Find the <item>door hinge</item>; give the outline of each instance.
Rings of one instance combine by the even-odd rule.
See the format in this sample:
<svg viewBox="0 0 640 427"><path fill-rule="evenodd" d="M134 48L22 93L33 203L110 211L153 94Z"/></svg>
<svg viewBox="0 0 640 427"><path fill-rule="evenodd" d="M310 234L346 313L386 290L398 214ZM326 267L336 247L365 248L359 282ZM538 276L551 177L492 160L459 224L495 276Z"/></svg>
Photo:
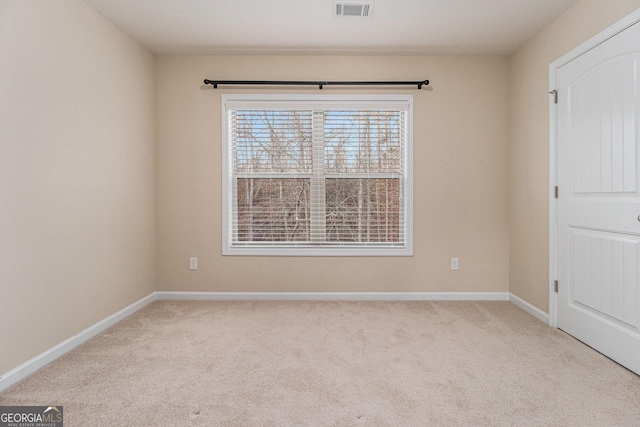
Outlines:
<svg viewBox="0 0 640 427"><path fill-rule="evenodd" d="M557 293L558 293L558 282L556 279L554 282L554 292Z"/></svg>
<svg viewBox="0 0 640 427"><path fill-rule="evenodd" d="M558 102L558 92L557 90L553 90L550 92L548 92L554 96L554 104L557 104Z"/></svg>
<svg viewBox="0 0 640 427"><path fill-rule="evenodd" d="M554 195L555 199L559 199L558 198L559 193L558 186L555 186L554 191Z"/></svg>

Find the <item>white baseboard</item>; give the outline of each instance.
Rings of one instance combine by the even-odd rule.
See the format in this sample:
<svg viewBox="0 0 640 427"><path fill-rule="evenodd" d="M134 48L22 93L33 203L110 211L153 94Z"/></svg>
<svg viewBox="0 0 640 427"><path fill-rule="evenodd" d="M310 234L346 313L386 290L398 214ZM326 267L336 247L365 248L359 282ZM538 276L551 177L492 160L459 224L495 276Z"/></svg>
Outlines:
<svg viewBox="0 0 640 427"><path fill-rule="evenodd" d="M244 301L248 300L259 301L286 301L293 300L336 301L465 301L509 301L509 293L505 292L178 292L156 291L157 300L203 300L226 301Z"/></svg>
<svg viewBox="0 0 640 427"><path fill-rule="evenodd" d="M139 310L150 303L156 300L156 294L152 293L82 331L18 366L0 376L0 392L30 375L39 369L70 351Z"/></svg>
<svg viewBox="0 0 640 427"><path fill-rule="evenodd" d="M548 314L529 303L517 296L509 292L509 296L508 300L519 308L541 321L549 325L549 314Z"/></svg>

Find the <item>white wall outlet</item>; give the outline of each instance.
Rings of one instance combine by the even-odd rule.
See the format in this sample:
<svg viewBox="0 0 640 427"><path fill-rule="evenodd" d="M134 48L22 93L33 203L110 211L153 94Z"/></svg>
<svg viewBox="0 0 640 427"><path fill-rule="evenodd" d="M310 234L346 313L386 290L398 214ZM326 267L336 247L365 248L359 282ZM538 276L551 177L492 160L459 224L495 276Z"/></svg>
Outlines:
<svg viewBox="0 0 640 427"><path fill-rule="evenodd" d="M455 271L459 270L459 258L451 258L451 270Z"/></svg>
<svg viewBox="0 0 640 427"><path fill-rule="evenodd" d="M190 270L197 270L198 266L197 267L198 259L197 257L190 257L189 260L189 266Z"/></svg>

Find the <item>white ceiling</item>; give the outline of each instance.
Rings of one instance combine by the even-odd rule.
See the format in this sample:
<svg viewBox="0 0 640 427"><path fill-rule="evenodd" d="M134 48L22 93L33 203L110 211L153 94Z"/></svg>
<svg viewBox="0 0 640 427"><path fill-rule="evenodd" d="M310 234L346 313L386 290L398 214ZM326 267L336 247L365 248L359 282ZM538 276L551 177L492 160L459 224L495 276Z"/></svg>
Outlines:
<svg viewBox="0 0 640 427"><path fill-rule="evenodd" d="M83 0L106 18L156 54L271 53L454 54L504 55L511 53L579 0L376 0L371 18L332 17L332 0Z"/></svg>

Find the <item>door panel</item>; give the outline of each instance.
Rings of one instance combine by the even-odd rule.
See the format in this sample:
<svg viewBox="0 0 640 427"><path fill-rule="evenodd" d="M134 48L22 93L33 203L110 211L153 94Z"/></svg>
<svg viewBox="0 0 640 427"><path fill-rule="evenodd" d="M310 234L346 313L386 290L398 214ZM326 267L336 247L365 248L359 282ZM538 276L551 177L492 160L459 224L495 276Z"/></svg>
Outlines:
<svg viewBox="0 0 640 427"><path fill-rule="evenodd" d="M636 24L561 67L557 70L558 92L558 282L558 327L636 372L640 374L640 24Z"/></svg>
<svg viewBox="0 0 640 427"><path fill-rule="evenodd" d="M571 142L573 175L571 185L574 194L589 195L587 194L637 193L638 189L637 156L637 113L635 80L640 62L640 55L636 53L617 57L589 70L580 78L569 86L572 134Z"/></svg>
<svg viewBox="0 0 640 427"><path fill-rule="evenodd" d="M570 280L573 285L570 289L569 302L577 309L592 317L613 322L635 334L639 334L639 312L636 303L639 277L637 273L640 262L640 236L626 236L615 233L576 228L572 227L570 237L571 253Z"/></svg>

